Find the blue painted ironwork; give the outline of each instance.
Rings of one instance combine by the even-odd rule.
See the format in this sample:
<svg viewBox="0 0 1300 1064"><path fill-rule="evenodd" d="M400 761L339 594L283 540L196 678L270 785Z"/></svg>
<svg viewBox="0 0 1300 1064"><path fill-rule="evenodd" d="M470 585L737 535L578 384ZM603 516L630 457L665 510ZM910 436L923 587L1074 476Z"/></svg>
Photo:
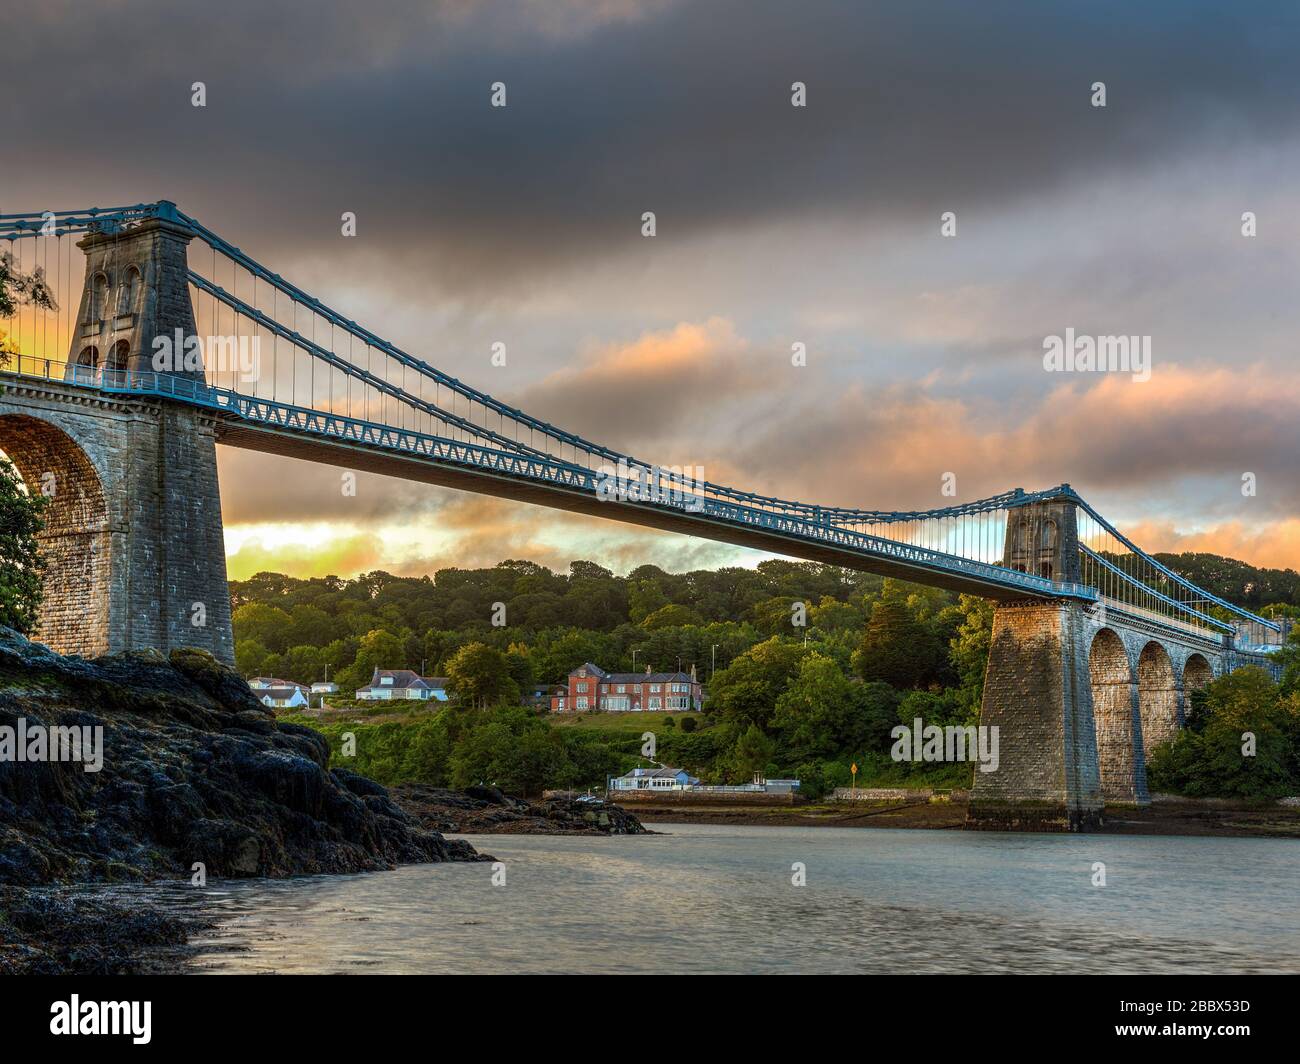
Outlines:
<svg viewBox="0 0 1300 1064"><path fill-rule="evenodd" d="M1080 551L1118 577L1143 593L1154 597L1168 605L1197 618L1207 624L1228 631L1235 631L1232 624L1196 610L1168 596L1137 579L1096 552L1085 546L1080 545Z"/></svg>
<svg viewBox="0 0 1300 1064"><path fill-rule="evenodd" d="M47 360L40 375L108 393L127 392L187 401L269 430L333 439L565 490L598 491L602 472L577 462L579 454L646 475L657 467L535 418L431 366L343 316L263 266L168 201L53 214L55 233L123 231L148 219L161 219L184 227L216 251L313 314L404 367L526 430L574 451L574 461L477 423L363 368L278 321L194 270L189 278L194 287L317 360L389 398L475 438L464 441L245 394L170 374L112 371L64 364L55 377ZM984 519L1047 500L1065 500L1077 506L1137 559L1182 592L1280 632L1280 625L1228 602L1191 583L1133 544L1065 483L1036 493L1017 489L979 500L926 511L875 511L813 505L745 491L710 482L670 481L671 496L658 501L616 500L616 506L666 507L712 524L757 528L808 542L825 543L928 572L957 573L990 587L1023 592L1028 596L1099 600L1101 590L1084 584L1067 584L988 561L942 551L905 540L915 529L901 529L897 540L847 526L919 523L941 530L940 522L963 518ZM1233 626L1167 594L1082 543L1079 552L1131 589L1203 625L1227 631ZM0 241L47 235L48 212L0 215Z"/></svg>
<svg viewBox="0 0 1300 1064"><path fill-rule="evenodd" d="M1152 566L1163 575L1185 590L1194 594L1249 621L1260 623L1274 631L1281 632L1280 623L1256 615L1201 588L1175 572L1141 549L1121 533L1078 494L1065 485L1063 494L1071 499L1128 549ZM1154 588L1144 584L1145 588L1153 594L1160 595ZM1191 610L1181 603L1180 608Z"/></svg>

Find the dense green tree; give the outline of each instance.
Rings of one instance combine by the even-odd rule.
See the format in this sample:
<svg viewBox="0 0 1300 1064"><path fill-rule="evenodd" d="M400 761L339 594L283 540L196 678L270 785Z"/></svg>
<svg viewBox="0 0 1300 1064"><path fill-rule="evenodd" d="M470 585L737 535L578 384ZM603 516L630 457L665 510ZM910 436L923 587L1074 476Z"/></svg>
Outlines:
<svg viewBox="0 0 1300 1064"><path fill-rule="evenodd" d="M740 655L724 669L720 670L708 684L709 700L705 707L725 720L745 725L753 724L765 729L769 726L777 701L798 671L800 662L805 653L802 646L773 637Z"/></svg>
<svg viewBox="0 0 1300 1064"><path fill-rule="evenodd" d="M775 744L756 724L752 724L737 737L733 755L736 770L740 778L746 779L764 771L775 751Z"/></svg>
<svg viewBox="0 0 1300 1064"><path fill-rule="evenodd" d="M19 474L4 456L0 454L0 624L28 635L35 629L43 596L42 579L45 566L37 536L43 527L42 515L47 501L43 496L29 494Z"/></svg>
<svg viewBox="0 0 1300 1064"><path fill-rule="evenodd" d="M1300 739L1300 694L1284 695L1266 672L1252 665L1211 681L1196 704L1196 712L1172 741L1154 748L1148 768L1148 781L1152 791L1170 791L1196 797L1269 797L1293 793L1296 786L1296 744Z"/></svg>
<svg viewBox="0 0 1300 1064"><path fill-rule="evenodd" d="M951 660L961 687L971 695L971 699L977 706L981 698L992 633L993 604L988 600L962 594L958 606L963 618L949 643Z"/></svg>
<svg viewBox="0 0 1300 1064"><path fill-rule="evenodd" d="M232 616L232 622L239 639L251 639L273 652L280 653L288 646L286 639L291 622L289 615L284 609L259 602L251 602L238 608Z"/></svg>
<svg viewBox="0 0 1300 1064"><path fill-rule="evenodd" d="M498 649L477 641L463 647L447 662L446 671L451 693L460 704L474 708L482 708L504 702L518 702L520 691L511 675L507 656Z"/></svg>
<svg viewBox="0 0 1300 1064"><path fill-rule="evenodd" d="M643 579L633 580L629 579L628 605L629 619L634 623L639 624L652 614L670 603L658 579Z"/></svg>
<svg viewBox="0 0 1300 1064"><path fill-rule="evenodd" d="M17 471L4 455L0 453L0 624L27 634L35 629L43 595L41 584L44 566L37 537L43 526L42 515L47 499L29 493ZM38 268L30 273L20 270L11 252L0 252L0 317L11 317L19 304L29 304L53 310L57 307L42 270ZM8 364L12 355L21 353L0 329L0 369Z"/></svg>
<svg viewBox="0 0 1300 1064"><path fill-rule="evenodd" d="M931 634L917 618L901 594L886 594L876 601L858 650L853 659L853 666L862 678L869 681L882 681L902 690L926 683L933 675L938 654Z"/></svg>
<svg viewBox="0 0 1300 1064"><path fill-rule="evenodd" d="M374 629L361 638L355 658L351 665L339 671L335 679L343 697L349 697L358 689L370 684L375 669L398 669L408 667L404 657L404 642L398 635L382 629Z"/></svg>
<svg viewBox="0 0 1300 1064"><path fill-rule="evenodd" d="M648 631L673 627L694 626L699 627L703 622L699 614L685 606L674 604L664 606L645 617L640 626Z"/></svg>

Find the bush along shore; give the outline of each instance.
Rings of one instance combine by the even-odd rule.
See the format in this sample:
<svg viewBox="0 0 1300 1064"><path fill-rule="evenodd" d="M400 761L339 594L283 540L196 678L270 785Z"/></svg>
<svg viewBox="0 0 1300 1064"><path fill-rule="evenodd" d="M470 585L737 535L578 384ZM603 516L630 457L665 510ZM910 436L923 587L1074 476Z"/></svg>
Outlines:
<svg viewBox="0 0 1300 1064"><path fill-rule="evenodd" d="M380 784L343 769L329 769L329 746L321 735L302 725L278 722L237 675L201 651L139 652L90 660L58 655L0 627L0 973L26 972L103 974L158 970L157 952L182 944L199 919L189 905L173 910L158 900L164 892L112 890L110 885L144 883L193 884L197 878L277 877L390 869L401 863L490 860L464 841L446 839L403 810Z"/></svg>

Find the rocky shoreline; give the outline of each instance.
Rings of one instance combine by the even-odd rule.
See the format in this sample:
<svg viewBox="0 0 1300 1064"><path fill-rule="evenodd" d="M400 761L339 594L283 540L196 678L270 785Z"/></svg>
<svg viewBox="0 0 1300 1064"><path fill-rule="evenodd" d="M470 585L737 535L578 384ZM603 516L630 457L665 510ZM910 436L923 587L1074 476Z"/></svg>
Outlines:
<svg viewBox="0 0 1300 1064"><path fill-rule="evenodd" d="M150 952L180 946L202 917L168 910L157 900L98 896L93 888L125 883L192 883L200 876L210 879L374 871L414 862L486 860L466 842L446 839L403 810L379 784L345 770L330 768L327 741L308 727L278 722L237 675L201 651L141 652L92 660L59 656L7 629L0 629L0 740L10 744L0 763L0 973L106 973L149 970ZM51 760L33 746L31 759L15 752L14 737L55 735L54 729L76 729L88 745L75 759ZM88 772L94 745L103 766Z"/></svg>
<svg viewBox="0 0 1300 1064"><path fill-rule="evenodd" d="M634 814L610 802L558 797L534 802L508 796L495 787L471 787L462 792L407 783L390 789L393 800L424 827L439 832L463 834L624 835L651 834Z"/></svg>

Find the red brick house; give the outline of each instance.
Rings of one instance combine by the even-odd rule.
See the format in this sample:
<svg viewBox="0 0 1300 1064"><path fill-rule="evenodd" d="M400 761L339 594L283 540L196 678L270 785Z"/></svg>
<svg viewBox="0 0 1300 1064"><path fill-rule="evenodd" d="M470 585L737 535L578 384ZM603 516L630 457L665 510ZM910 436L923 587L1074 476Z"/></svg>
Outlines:
<svg viewBox="0 0 1300 1064"><path fill-rule="evenodd" d="M703 701L702 686L693 667L690 672L654 673L647 668L646 673L609 673L589 662L569 673L567 685L558 685L551 697L551 712L580 712L598 709L609 711L678 711L701 710Z"/></svg>

